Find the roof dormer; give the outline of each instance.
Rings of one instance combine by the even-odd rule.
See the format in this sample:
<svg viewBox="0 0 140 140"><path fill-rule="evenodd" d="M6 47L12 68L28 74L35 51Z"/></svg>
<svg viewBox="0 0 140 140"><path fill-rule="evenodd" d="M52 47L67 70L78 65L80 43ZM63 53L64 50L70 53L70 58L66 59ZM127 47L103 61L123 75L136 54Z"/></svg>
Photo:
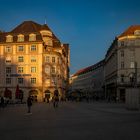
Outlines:
<svg viewBox="0 0 140 140"><path fill-rule="evenodd" d="M6 38L6 42L13 42L13 36L11 35L7 35Z"/></svg>
<svg viewBox="0 0 140 140"><path fill-rule="evenodd" d="M18 37L17 42L23 42L24 40L24 35L23 34L19 34Z"/></svg>
<svg viewBox="0 0 140 140"><path fill-rule="evenodd" d="M32 34L34 33L30 34L29 35L29 41L36 41L36 34Z"/></svg>
<svg viewBox="0 0 140 140"><path fill-rule="evenodd" d="M48 30L41 30L40 32L43 37L50 36L48 37L52 37L52 32Z"/></svg>
<svg viewBox="0 0 140 140"><path fill-rule="evenodd" d="M134 33L134 35L140 36L140 30L135 30Z"/></svg>

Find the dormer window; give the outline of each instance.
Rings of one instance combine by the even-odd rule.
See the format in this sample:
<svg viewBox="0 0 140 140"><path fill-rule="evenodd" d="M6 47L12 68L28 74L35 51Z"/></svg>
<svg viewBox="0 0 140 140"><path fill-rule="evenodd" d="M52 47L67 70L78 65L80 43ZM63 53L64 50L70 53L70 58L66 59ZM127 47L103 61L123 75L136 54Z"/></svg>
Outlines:
<svg viewBox="0 0 140 140"><path fill-rule="evenodd" d="M29 41L36 41L36 34L30 34L29 37Z"/></svg>
<svg viewBox="0 0 140 140"><path fill-rule="evenodd" d="M13 42L13 36L12 35L8 35L7 37L6 35L6 42Z"/></svg>
<svg viewBox="0 0 140 140"><path fill-rule="evenodd" d="M16 41L20 42L23 42L24 40L24 35L20 34L19 36L18 34L18 40Z"/></svg>
<svg viewBox="0 0 140 140"><path fill-rule="evenodd" d="M49 36L52 37L52 32L47 30L41 30L40 32L43 37Z"/></svg>
<svg viewBox="0 0 140 140"><path fill-rule="evenodd" d="M140 36L140 30L135 30L134 35Z"/></svg>

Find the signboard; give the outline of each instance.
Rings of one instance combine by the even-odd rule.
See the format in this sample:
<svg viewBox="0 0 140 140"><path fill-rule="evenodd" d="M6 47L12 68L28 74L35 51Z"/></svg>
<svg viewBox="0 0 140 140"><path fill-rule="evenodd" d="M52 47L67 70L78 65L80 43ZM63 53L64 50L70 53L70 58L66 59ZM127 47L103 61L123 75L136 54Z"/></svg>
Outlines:
<svg viewBox="0 0 140 140"><path fill-rule="evenodd" d="M14 77L27 76L31 76L31 74L10 74L10 77Z"/></svg>

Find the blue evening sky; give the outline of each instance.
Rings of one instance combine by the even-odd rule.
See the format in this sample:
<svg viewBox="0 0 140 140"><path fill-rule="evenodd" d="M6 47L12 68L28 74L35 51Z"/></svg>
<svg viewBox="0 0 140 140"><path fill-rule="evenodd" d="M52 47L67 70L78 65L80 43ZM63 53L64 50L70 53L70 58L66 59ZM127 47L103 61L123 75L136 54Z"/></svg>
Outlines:
<svg viewBox="0 0 140 140"><path fill-rule="evenodd" d="M115 37L120 34L131 25L140 24L140 0L21 0L23 1L17 0L0 0L0 29L5 31L9 31L16 26L22 22L26 20L32 20L41 24L44 24L46 18L46 20L48 25L52 30L57 37L59 38L62 43L69 43L70 45L71 61L71 65L70 69L72 74L78 70L85 67L92 65L103 59L105 55L106 51Z"/></svg>

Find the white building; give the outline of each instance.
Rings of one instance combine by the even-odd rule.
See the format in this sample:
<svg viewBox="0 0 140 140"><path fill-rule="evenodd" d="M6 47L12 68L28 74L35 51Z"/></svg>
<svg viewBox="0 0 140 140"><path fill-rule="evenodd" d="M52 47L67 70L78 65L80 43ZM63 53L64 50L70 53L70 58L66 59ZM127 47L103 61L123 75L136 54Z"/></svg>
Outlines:
<svg viewBox="0 0 140 140"><path fill-rule="evenodd" d="M130 27L114 40L112 44L108 50L106 54L105 61L105 93L107 98L114 99L115 99L117 96L120 100L125 101L126 89L132 87L137 86L139 89L140 83L140 25L135 25L137 26L132 26Z"/></svg>
<svg viewBox="0 0 140 140"><path fill-rule="evenodd" d="M91 97L95 96L99 96L97 97L102 98L104 95L103 89L104 79L104 60L101 61L96 64L85 68L78 71L71 77L72 81L71 86L71 90L72 92L78 94L79 92L81 96L85 96L87 95Z"/></svg>

